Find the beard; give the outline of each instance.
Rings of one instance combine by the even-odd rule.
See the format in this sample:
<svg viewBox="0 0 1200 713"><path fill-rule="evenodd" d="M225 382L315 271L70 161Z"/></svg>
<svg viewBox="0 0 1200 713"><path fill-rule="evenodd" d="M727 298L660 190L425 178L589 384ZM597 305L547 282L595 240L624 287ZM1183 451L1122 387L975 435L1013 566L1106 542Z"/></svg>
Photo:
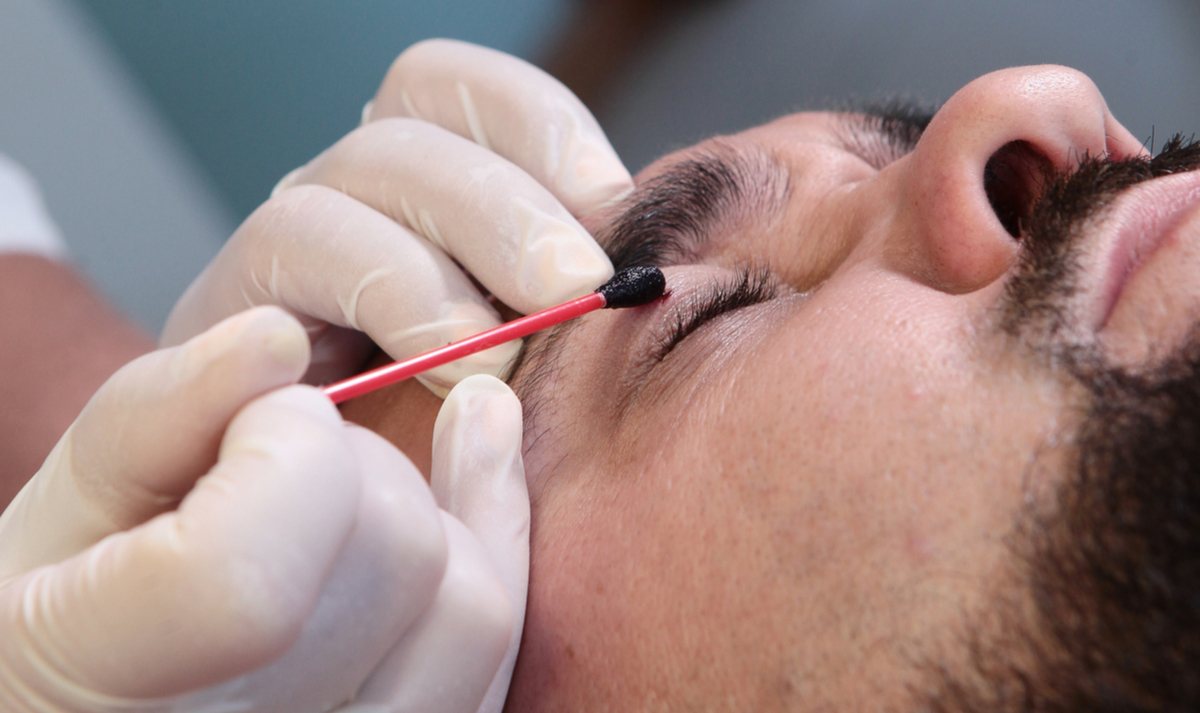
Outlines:
<svg viewBox="0 0 1200 713"><path fill-rule="evenodd" d="M1025 346L1050 358L1086 396L1066 476L1056 488L1053 512L1029 510L1023 517L1013 549L1025 572L1034 614L1002 616L1005 632L1000 635L969 634L970 671L938 672L930 711L1200 711L1200 326L1193 326L1185 343L1154 363L1133 368L1110 366L1097 348L1061 339L1072 327L1070 303L1076 291L1077 261L1089 221L1126 188L1159 176L1200 169L1200 144L1175 138L1155 158L1118 161L1084 159L1078 171L1049 179L1041 196L1021 223L1022 258L1008 286L1000 326Z"/></svg>
<svg viewBox="0 0 1200 713"><path fill-rule="evenodd" d="M1001 328L1010 335L1045 349L1073 325L1070 304L1077 291L1080 253L1088 240L1088 226L1122 193L1133 186L1159 177L1200 170L1200 141L1186 141L1178 135L1168 141L1156 157L1119 160L1084 157L1073 172L1056 174L1048 170L1046 161L1028 158L1028 151L1000 151L1000 161L989 162L989 175L1025 176L1028 186L1022 193L1037 196L1026 209L992 201L1005 223L1014 223L1023 249L1014 276L1008 281L1002 311ZM1002 159L1013 156L1024 157L1024 167L1013 167ZM1078 344L1065 349L1056 349L1060 354L1078 351Z"/></svg>

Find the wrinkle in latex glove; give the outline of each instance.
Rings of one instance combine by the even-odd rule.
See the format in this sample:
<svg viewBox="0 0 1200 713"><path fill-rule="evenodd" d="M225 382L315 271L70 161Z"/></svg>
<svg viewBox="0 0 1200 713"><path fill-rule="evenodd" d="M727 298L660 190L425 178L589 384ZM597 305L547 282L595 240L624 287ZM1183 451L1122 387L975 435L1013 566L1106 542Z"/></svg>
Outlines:
<svg viewBox="0 0 1200 713"><path fill-rule="evenodd" d="M185 348L148 354L116 373L86 405L83 412L53 450L37 476L29 481L0 519L0 578L65 558L116 532L129 528L177 504L191 486L191 474L215 462L221 430L244 400L297 379L309 357L308 340L295 321L277 309L244 312L192 340ZM160 432L173 434L170 440L153 437ZM178 403L191 402L194 408L180 410ZM48 511L62 519L43 519Z"/></svg>
<svg viewBox="0 0 1200 713"><path fill-rule="evenodd" d="M440 506L456 516L476 534L499 571L517 622L523 622L528 588L530 511L521 452L523 429L521 405L513 392L504 384L483 375L461 381L439 412L434 431L434 466L430 484ZM521 641L522 626L513 629L506 653L480 709L481 713L498 713L503 707Z"/></svg>
<svg viewBox="0 0 1200 713"><path fill-rule="evenodd" d="M611 262L587 232L550 192L516 165L471 142L434 125L411 119L391 119L372 123L353 132L290 178L297 183L313 183L339 188L430 241L459 262L502 301L522 313L533 312L590 292L612 276ZM458 196L471 196L468 202Z"/></svg>
<svg viewBox="0 0 1200 713"><path fill-rule="evenodd" d="M510 400L506 413L455 407L453 432L490 431L475 444L497 449L465 457L436 456L433 466L450 487L447 500L473 527L440 509L421 475L399 451L374 433L344 423L330 401L308 386L285 386L255 398L257 394L295 379L304 369L308 343L299 324L277 308L259 308L232 318L184 345L135 360L104 386L66 436L74 457L48 461L30 490L0 520L0 552L6 565L0 583L0 705L6 713L220 712L299 713L364 710L476 713L519 625L508 584L527 577L528 511L519 459L520 411L506 385L476 374L450 395L452 405L492 392ZM78 487L59 499L39 482L98 482L109 488ZM487 519L471 515L470 501L494 510ZM80 523L79 513L103 515Z"/></svg>
<svg viewBox="0 0 1200 713"><path fill-rule="evenodd" d="M331 380L359 369L366 352L327 344L322 331L324 325L361 330L395 359L403 359L498 325L501 318L443 251L374 210L338 192L319 186L300 186L284 192L249 217L209 267L187 291L168 319L161 342L168 345L249 304L277 304L305 317L301 320L314 330L314 363L309 373L317 380ZM466 374L483 372L501 376L520 346L519 342L500 346L425 374L426 383L443 394ZM334 332L334 338L354 339L354 332Z"/></svg>
<svg viewBox="0 0 1200 713"><path fill-rule="evenodd" d="M414 44L394 62L373 102L363 111L364 123L395 116L416 118L439 125L512 161L547 188L573 215L583 215L621 198L633 188L632 179L591 113L565 86L541 70L517 58L490 49L455 40L437 39Z"/></svg>
<svg viewBox="0 0 1200 713"><path fill-rule="evenodd" d="M443 331L442 344L464 335L457 317L444 315L470 300L489 308L457 265L465 266L485 289L521 313L539 310L593 290L613 274L608 259L573 217L611 202L632 189L632 180L589 112L562 84L527 63L487 49L452 41L435 40L416 45L397 60L374 100L363 111L364 129L282 180L269 201L247 221L174 308L160 343L174 345L236 312L258 304L278 304L302 320L312 336L314 360L305 380L325 384L360 372L373 349L372 340L398 360L419 352L396 335ZM440 394L464 374L479 372L501 375L507 359L497 352L422 379ZM413 131L370 131L370 124L393 122L402 115ZM421 245L443 254L440 261L420 255ZM478 319L478 332L496 325L499 318ZM383 226L380 213L394 219ZM515 355L519 344L503 347Z"/></svg>

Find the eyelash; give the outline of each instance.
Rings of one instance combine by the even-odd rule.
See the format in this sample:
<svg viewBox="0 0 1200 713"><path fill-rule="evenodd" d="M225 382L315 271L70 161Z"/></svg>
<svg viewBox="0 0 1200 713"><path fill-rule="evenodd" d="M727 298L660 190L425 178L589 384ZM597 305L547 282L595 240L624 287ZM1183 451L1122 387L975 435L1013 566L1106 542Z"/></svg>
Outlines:
<svg viewBox="0 0 1200 713"><path fill-rule="evenodd" d="M683 306L676 312L674 322L655 352L655 361L660 362L683 340L709 322L719 317L744 308L767 302L778 295L778 287L767 270L742 268L733 282L713 284L706 292L699 294L688 304Z"/></svg>

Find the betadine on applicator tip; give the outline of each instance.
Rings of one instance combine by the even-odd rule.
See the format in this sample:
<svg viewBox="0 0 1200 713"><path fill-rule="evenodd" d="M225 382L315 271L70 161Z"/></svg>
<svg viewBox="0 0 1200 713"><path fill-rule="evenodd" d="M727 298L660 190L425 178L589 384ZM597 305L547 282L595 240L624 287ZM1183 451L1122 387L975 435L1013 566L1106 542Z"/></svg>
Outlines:
<svg viewBox="0 0 1200 713"><path fill-rule="evenodd" d="M659 269L654 267L635 267L623 270L594 292L547 309L506 323L494 328L405 360L386 365L325 387L323 391L335 404L375 390L491 347L520 338L601 308L623 308L647 305L665 294L665 277Z"/></svg>
<svg viewBox="0 0 1200 713"><path fill-rule="evenodd" d="M597 290L606 299L605 308L622 308L642 306L662 297L665 291L665 276L657 267L639 266L622 270Z"/></svg>

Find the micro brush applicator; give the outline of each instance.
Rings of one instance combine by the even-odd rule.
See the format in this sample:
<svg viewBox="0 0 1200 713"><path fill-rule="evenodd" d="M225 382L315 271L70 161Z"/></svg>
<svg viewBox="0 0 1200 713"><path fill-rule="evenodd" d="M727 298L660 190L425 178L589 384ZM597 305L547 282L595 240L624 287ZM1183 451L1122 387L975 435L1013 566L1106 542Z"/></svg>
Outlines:
<svg viewBox="0 0 1200 713"><path fill-rule="evenodd" d="M660 298L665 293L665 277L659 269L654 267L633 267L621 271L594 292L547 309L506 323L475 335L402 361L395 362L324 387L324 393L335 403L340 403L502 343L517 339L601 308L621 308L641 306Z"/></svg>

